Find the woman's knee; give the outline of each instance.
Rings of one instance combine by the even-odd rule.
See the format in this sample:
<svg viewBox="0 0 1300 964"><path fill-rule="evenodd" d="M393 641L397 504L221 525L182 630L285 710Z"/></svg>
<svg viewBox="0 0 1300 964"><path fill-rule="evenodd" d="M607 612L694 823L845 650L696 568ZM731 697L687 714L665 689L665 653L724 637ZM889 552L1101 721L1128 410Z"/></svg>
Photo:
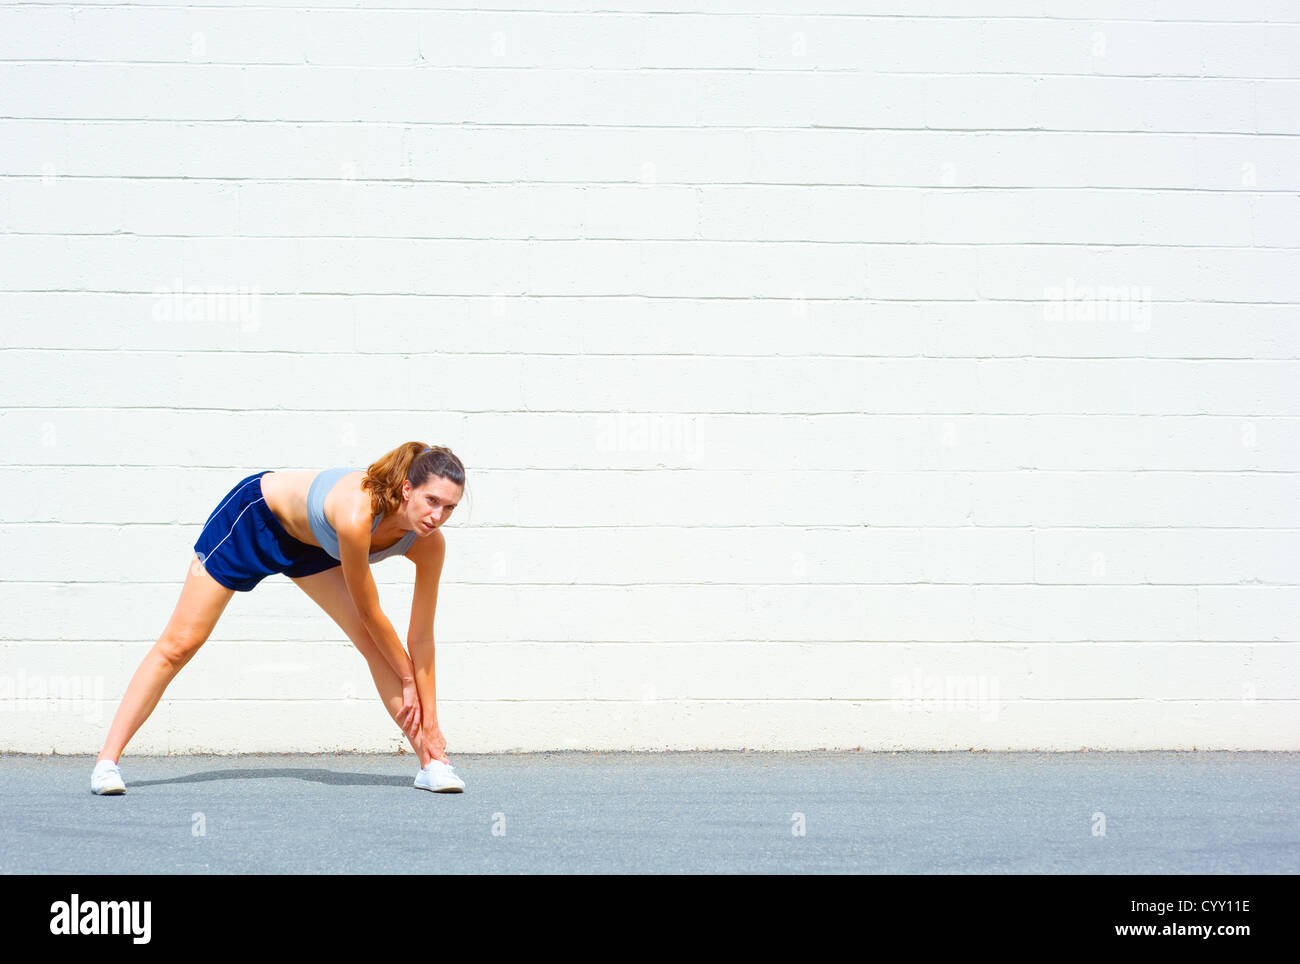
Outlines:
<svg viewBox="0 0 1300 964"><path fill-rule="evenodd" d="M194 632L169 630L160 637L154 648L155 655L166 664L178 670L187 663L204 643L207 637Z"/></svg>

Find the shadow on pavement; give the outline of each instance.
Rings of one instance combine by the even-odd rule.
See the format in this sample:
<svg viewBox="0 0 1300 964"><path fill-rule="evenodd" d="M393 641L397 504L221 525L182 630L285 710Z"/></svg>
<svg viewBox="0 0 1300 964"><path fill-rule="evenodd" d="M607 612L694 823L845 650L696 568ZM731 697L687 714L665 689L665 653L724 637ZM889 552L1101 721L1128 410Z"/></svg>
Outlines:
<svg viewBox="0 0 1300 964"><path fill-rule="evenodd" d="M410 786L415 776L397 776L384 774L345 772L338 772L320 769L265 767L261 768L227 769L200 772L175 778L154 780L131 779L128 783L128 790L139 787L227 780L278 778L297 779L331 785Z"/></svg>

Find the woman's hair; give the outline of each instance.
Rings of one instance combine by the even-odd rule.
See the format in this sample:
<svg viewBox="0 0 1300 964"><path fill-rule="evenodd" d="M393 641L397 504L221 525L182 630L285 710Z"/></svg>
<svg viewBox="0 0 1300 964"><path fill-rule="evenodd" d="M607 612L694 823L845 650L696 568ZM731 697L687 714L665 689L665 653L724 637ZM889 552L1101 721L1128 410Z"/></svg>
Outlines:
<svg viewBox="0 0 1300 964"><path fill-rule="evenodd" d="M432 476L442 477L460 486L465 487L465 469L460 459L446 446L430 446L425 443L411 441L398 446L367 467L361 487L370 493L373 518L378 518L397 511L402 504L402 488L405 481L410 481L412 488L418 488Z"/></svg>

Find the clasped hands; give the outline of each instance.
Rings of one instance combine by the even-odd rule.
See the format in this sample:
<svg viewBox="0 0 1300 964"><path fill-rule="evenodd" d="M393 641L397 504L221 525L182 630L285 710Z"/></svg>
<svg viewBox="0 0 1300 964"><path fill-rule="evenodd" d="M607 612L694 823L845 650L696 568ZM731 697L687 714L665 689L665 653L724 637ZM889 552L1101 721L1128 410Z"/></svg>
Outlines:
<svg viewBox="0 0 1300 964"><path fill-rule="evenodd" d="M412 678L403 681L403 704L396 717L396 721L401 729L413 742L420 735L435 759L448 762L446 754L446 742L435 717L427 720L423 714L416 681Z"/></svg>

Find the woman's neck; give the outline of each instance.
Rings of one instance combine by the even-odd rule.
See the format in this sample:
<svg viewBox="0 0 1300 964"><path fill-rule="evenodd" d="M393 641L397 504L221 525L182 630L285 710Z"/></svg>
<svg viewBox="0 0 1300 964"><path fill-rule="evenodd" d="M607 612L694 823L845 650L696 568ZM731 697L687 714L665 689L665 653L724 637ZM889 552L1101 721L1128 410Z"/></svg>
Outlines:
<svg viewBox="0 0 1300 964"><path fill-rule="evenodd" d="M394 515L383 518L372 534L372 539L381 543L387 542L398 538L408 530L403 529L399 516Z"/></svg>

